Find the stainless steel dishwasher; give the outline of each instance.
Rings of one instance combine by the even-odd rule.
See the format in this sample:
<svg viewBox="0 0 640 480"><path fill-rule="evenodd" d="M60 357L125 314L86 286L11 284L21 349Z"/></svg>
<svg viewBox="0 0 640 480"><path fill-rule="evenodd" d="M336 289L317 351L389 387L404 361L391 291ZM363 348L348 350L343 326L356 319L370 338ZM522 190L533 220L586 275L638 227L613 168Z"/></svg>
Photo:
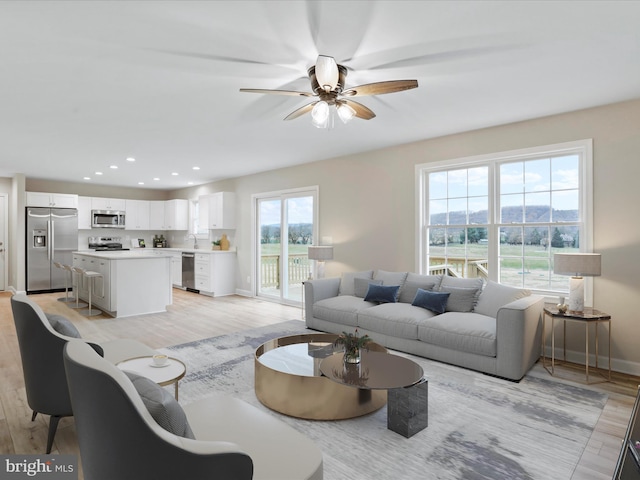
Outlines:
<svg viewBox="0 0 640 480"><path fill-rule="evenodd" d="M195 290L195 254L188 252L182 252L182 286L188 290Z"/></svg>

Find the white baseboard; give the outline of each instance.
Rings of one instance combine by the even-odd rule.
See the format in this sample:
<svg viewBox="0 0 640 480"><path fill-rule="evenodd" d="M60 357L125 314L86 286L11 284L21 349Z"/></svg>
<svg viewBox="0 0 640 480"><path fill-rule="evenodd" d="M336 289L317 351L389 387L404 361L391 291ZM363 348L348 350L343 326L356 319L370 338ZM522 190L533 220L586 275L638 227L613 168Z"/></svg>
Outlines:
<svg viewBox="0 0 640 480"><path fill-rule="evenodd" d="M253 297L253 295L251 291L249 290L240 289L236 289L235 293L238 295L248 297Z"/></svg>
<svg viewBox="0 0 640 480"><path fill-rule="evenodd" d="M612 371L628 374L636 376L640 376L640 363L616 358L611 358L611 367ZM579 351L567 350L567 361L581 365L585 365L585 353ZM598 367L607 369L608 367L609 356L598 354ZM555 356L556 360L563 360L563 352L562 348L555 348ZM595 365L595 353L589 353L589 365L594 368ZM551 346L545 346L545 353L549 359L551 355Z"/></svg>

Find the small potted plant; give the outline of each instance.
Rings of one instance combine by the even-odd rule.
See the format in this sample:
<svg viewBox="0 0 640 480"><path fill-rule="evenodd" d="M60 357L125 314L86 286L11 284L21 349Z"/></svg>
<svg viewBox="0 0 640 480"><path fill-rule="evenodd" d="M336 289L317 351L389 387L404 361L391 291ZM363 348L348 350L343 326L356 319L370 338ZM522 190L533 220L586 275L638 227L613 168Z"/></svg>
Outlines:
<svg viewBox="0 0 640 480"><path fill-rule="evenodd" d="M353 334L344 332L335 340L334 345L344 347L344 362L348 364L355 364L360 363L360 350L363 349L368 350L367 346L372 339L367 335L362 336L358 336L358 332L357 328Z"/></svg>
<svg viewBox="0 0 640 480"><path fill-rule="evenodd" d="M212 241L212 250L220 250L221 248L220 244L220 240L214 240L216 241Z"/></svg>

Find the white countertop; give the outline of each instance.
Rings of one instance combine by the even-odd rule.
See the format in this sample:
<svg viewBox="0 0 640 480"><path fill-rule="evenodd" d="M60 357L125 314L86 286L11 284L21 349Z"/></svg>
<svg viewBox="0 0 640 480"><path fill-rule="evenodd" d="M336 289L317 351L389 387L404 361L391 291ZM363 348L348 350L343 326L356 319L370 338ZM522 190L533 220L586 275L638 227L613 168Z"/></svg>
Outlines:
<svg viewBox="0 0 640 480"><path fill-rule="evenodd" d="M231 253L236 254L236 248L234 247L224 251L222 250L211 250L211 248L201 248L197 249L189 248L170 247L166 248L152 248L148 250L160 252L160 251L179 252L199 253L206 254L227 254Z"/></svg>
<svg viewBox="0 0 640 480"><path fill-rule="evenodd" d="M169 252L158 252L153 249L145 250L147 249L132 249L134 250L122 251L99 251L89 250L72 252L75 254L79 254L87 256L109 260L141 259L146 258L171 258L173 255Z"/></svg>

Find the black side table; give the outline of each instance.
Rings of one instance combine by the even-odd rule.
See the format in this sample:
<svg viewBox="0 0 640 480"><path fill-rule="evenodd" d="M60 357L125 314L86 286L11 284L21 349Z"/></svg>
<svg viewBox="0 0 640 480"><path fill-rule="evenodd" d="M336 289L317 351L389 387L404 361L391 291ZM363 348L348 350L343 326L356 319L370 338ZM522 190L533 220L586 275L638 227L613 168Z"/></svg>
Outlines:
<svg viewBox="0 0 640 480"><path fill-rule="evenodd" d="M566 321L581 323L585 325L585 364L586 382L589 383L589 371L590 367L589 352L589 341L590 325L595 325L595 371L603 376L606 381L611 381L611 315L592 308L585 308L583 312L568 311L564 313L560 312L554 304L545 304L544 310L542 330L542 347L543 367L552 375L554 375L555 359L555 320L562 320L563 324L563 361L566 361ZM605 376L598 366L599 347L598 326L602 323L608 324L608 374ZM546 335L545 331L547 318L551 318L552 323L551 328L551 357L550 370L546 361L545 343Z"/></svg>

